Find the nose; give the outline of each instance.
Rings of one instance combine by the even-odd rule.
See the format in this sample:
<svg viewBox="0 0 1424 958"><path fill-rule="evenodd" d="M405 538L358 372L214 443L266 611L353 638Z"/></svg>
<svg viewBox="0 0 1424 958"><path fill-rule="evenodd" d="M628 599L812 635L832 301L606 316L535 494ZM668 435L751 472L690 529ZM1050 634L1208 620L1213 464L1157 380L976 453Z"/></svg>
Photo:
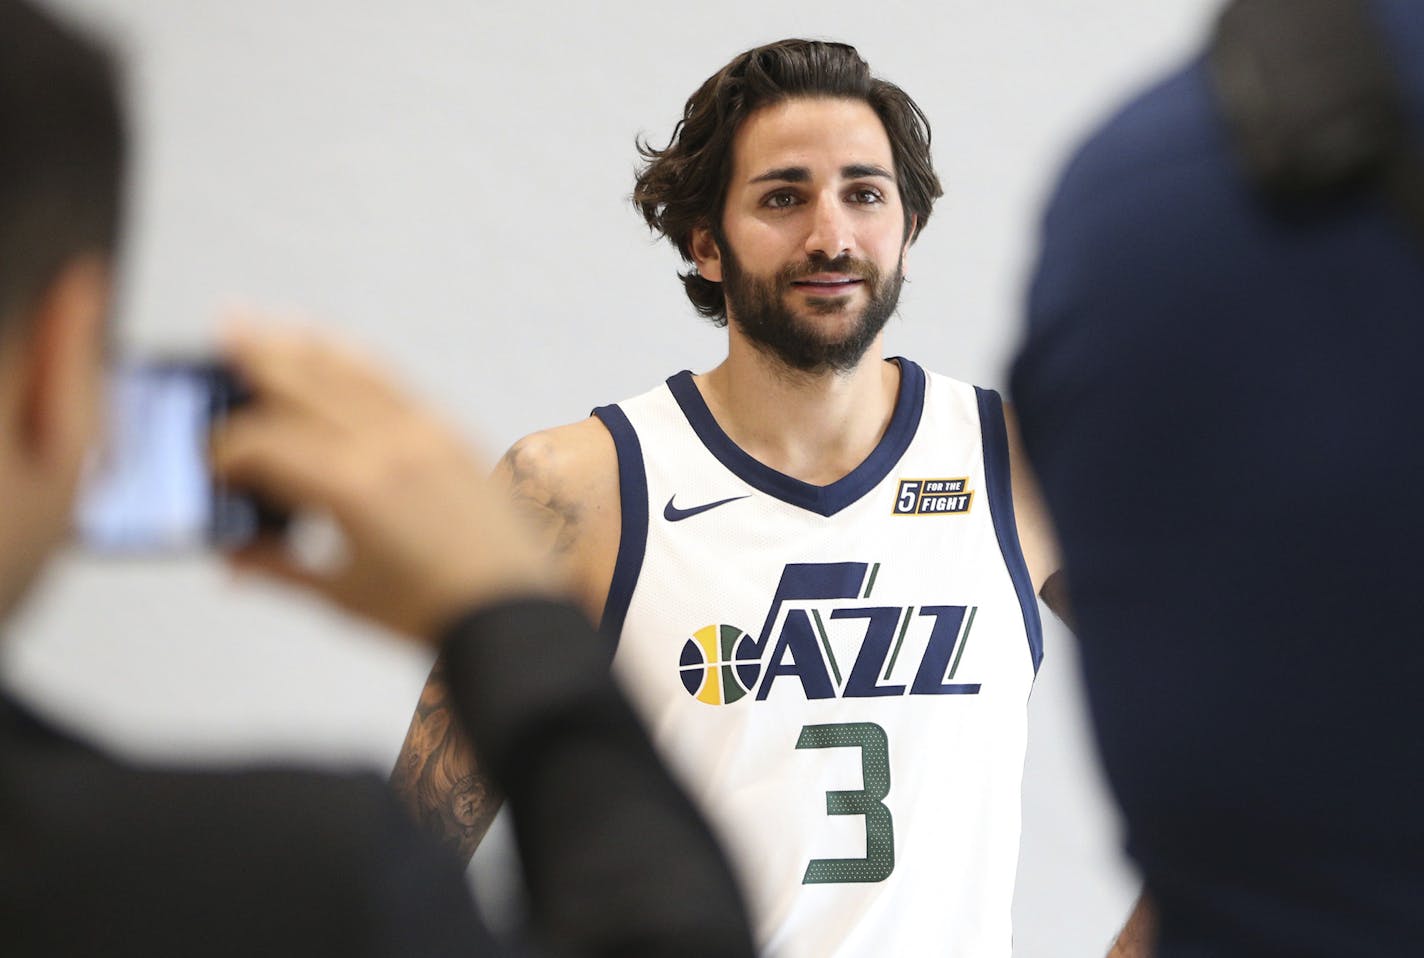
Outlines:
<svg viewBox="0 0 1424 958"><path fill-rule="evenodd" d="M843 254L850 254L853 243L850 219L838 196L823 196L818 199L812 212L810 230L806 238L805 249L808 256L818 253L829 259L834 259Z"/></svg>

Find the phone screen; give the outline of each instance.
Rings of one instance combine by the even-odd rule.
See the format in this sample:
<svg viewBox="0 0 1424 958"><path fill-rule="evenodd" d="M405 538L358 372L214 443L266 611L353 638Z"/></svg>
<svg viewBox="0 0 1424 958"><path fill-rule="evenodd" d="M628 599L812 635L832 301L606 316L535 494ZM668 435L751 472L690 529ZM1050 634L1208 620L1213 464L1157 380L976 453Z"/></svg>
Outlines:
<svg viewBox="0 0 1424 958"><path fill-rule="evenodd" d="M172 553L212 547L232 548L249 541L269 525L269 514L258 502L216 483L208 467L207 452L211 429L246 397L231 373L218 363L163 360L122 364L111 372L107 410L108 421L105 439L91 460L79 498L76 520L80 542L93 551L114 554Z"/></svg>

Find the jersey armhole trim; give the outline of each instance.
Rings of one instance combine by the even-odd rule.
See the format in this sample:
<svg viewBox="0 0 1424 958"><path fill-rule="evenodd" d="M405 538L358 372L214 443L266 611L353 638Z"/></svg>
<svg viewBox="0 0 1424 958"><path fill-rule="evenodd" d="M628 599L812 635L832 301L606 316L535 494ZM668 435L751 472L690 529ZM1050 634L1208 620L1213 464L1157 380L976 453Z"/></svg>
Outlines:
<svg viewBox="0 0 1424 958"><path fill-rule="evenodd" d="M1018 597L1025 625L1034 673L1038 671L1043 655L1042 625L1037 602L1019 540L1014 512L1007 435L1001 399L997 391L976 387L984 460L985 476L993 524L1002 555Z"/></svg>
<svg viewBox="0 0 1424 958"><path fill-rule="evenodd" d="M636 432L622 410L616 405L607 405L592 410L612 435L615 446L619 476L620 520L620 538L614 569L599 628L611 641L616 648L640 573L646 549L649 524L647 483L641 447Z"/></svg>

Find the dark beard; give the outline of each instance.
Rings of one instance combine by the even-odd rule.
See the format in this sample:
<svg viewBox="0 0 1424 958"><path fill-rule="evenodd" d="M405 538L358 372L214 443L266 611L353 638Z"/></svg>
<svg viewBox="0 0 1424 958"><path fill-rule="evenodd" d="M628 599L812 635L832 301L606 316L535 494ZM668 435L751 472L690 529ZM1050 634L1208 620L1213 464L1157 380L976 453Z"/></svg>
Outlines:
<svg viewBox="0 0 1424 958"><path fill-rule="evenodd" d="M723 288L729 317L755 347L794 370L815 374L828 372L845 373L855 368L895 310L903 281L903 272L898 262L894 274L885 280L875 264L841 255L833 260L817 253L806 263L788 267L767 281L747 275L726 243L721 243ZM870 296L855 328L839 339L827 340L811 324L799 319L785 306L784 295L794 281L822 272L840 272L863 279ZM851 309L846 297L812 297L805 300L811 311L824 316Z"/></svg>

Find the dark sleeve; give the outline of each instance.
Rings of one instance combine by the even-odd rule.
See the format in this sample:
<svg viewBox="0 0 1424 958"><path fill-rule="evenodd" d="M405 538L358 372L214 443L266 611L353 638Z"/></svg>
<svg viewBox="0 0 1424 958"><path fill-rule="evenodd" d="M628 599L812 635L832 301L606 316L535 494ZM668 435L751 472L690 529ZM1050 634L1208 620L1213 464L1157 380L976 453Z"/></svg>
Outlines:
<svg viewBox="0 0 1424 958"><path fill-rule="evenodd" d="M609 673L610 649L576 609L531 599L472 613L455 624L445 636L449 683L457 709L487 767L510 803L540 944L559 955L728 956L753 954L745 912L729 868L704 822L667 772Z"/></svg>
<svg viewBox="0 0 1424 958"><path fill-rule="evenodd" d="M461 864L413 824L384 782L372 774L341 775L294 768L198 769L124 764L0 701L0 955L10 958L101 955L105 958L300 956L316 958L492 958L499 953L475 911Z"/></svg>

